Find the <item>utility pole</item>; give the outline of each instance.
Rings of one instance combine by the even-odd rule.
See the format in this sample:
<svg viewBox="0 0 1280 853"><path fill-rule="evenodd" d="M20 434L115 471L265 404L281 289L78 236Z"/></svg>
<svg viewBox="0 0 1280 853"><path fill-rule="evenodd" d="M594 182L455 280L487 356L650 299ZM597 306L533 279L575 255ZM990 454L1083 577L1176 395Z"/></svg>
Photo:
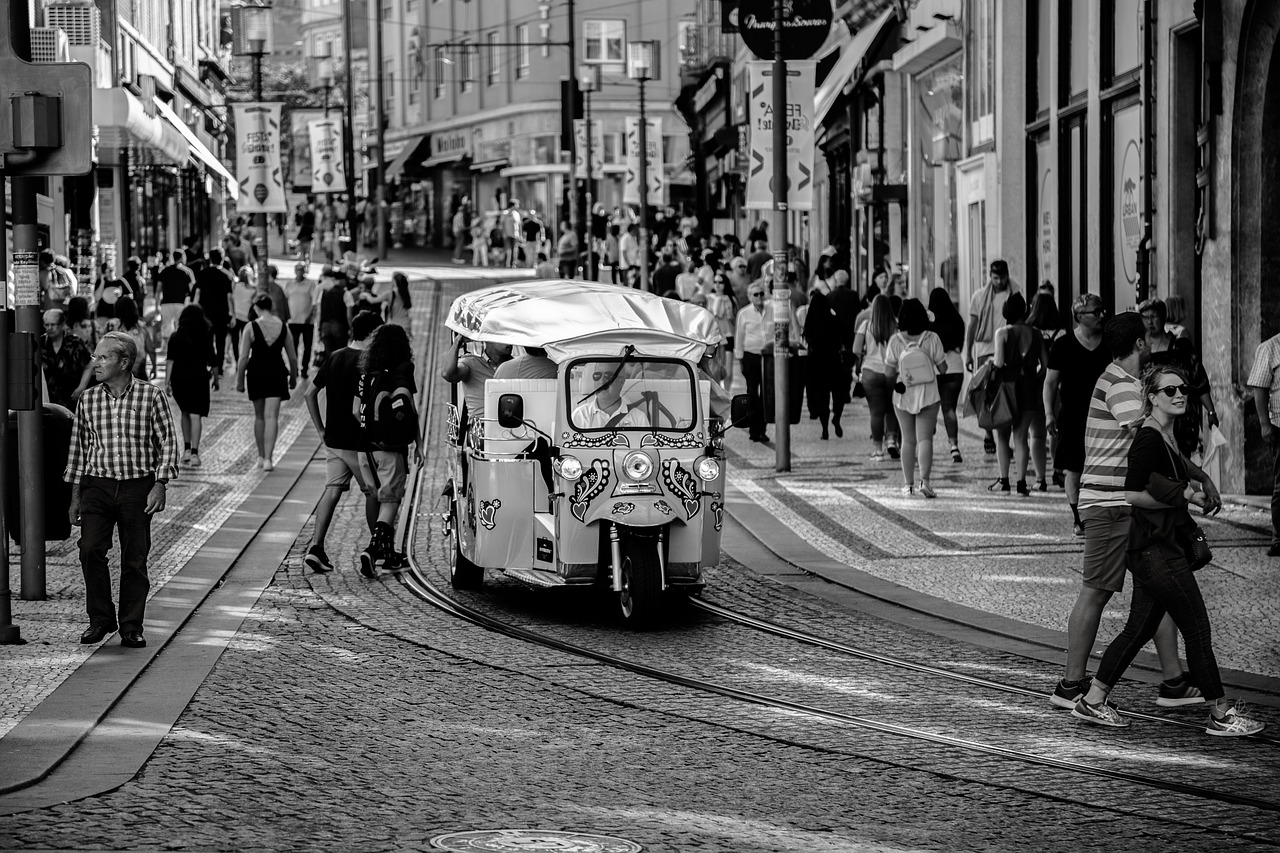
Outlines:
<svg viewBox="0 0 1280 853"><path fill-rule="evenodd" d="M267 279L267 268L269 264L269 240L267 220L267 214L263 212L253 214L254 226L258 240L257 279L259 287L265 287ZM255 40L253 44L256 49L252 54L252 76L253 98L256 103L261 104L263 100L262 77L262 67L265 42Z"/></svg>
<svg viewBox="0 0 1280 853"><path fill-rule="evenodd" d="M348 203L347 210L348 234L348 248L353 251L357 251L357 217L355 193L356 181L354 165L354 89L351 56L353 43L353 7L352 0L343 0L344 48L345 93L346 122L343 130L344 166L346 177ZM372 0L378 4L382 0Z"/></svg>
<svg viewBox="0 0 1280 853"><path fill-rule="evenodd" d="M19 489L21 498L21 597L25 600L42 600L46 599L44 523L43 509L45 504L43 418L43 402L38 378L40 369L40 348L35 345L43 329L38 286L33 300L25 299L21 293L16 294L15 328L19 335L28 335L37 380L32 391L33 405L17 412ZM15 279L34 276L38 283L37 181L29 177L13 177L12 182L12 214L14 271Z"/></svg>
<svg viewBox="0 0 1280 853"><path fill-rule="evenodd" d="M650 291L649 185L648 164L649 152L645 92L646 81L661 79L661 43L657 41L634 41L627 44L627 65L628 77L639 82L638 169L640 220L639 225L640 247L640 288L646 292Z"/></svg>
<svg viewBox="0 0 1280 853"><path fill-rule="evenodd" d="M784 0L774 0L773 63L773 179L774 232L775 238L772 301L774 316L775 471L788 473L791 469L790 449L789 358L790 294L787 280L788 206L787 201L789 169L787 159L788 124L787 65L783 50Z"/></svg>
<svg viewBox="0 0 1280 853"><path fill-rule="evenodd" d="M370 211L366 208L366 216L373 216L377 229L376 247L378 258L385 258L387 251L387 204L385 196L385 132L383 63L383 8L380 0L374 0L375 15L374 62L373 76L375 89L375 126L376 163L374 199L376 210Z"/></svg>
<svg viewBox="0 0 1280 853"><path fill-rule="evenodd" d="M571 130L577 117L578 83L577 77L575 0L566 0L567 29L566 40L568 51L568 96L569 126ZM571 165L567 178L570 191L570 215L571 225L578 238L578 245L582 246L583 230L583 218L580 214L579 204L581 197L578 191L577 180ZM572 164L576 163L576 134L570 132L568 136L569 145L568 162Z"/></svg>
<svg viewBox="0 0 1280 853"><path fill-rule="evenodd" d="M7 488L3 487L12 475L8 465L8 388L9 382L8 345L9 341L7 291L6 286L0 296L0 645L24 643L19 627L13 624L11 599L12 593L9 581L8 536L6 513ZM5 178L0 174L0 266L7 256L6 247L6 209L3 202L5 183Z"/></svg>

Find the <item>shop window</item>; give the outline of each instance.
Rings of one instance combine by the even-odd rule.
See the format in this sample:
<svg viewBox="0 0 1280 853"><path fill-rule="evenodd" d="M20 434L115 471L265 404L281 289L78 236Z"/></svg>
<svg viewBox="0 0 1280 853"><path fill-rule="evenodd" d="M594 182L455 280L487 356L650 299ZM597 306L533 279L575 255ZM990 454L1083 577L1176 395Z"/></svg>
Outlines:
<svg viewBox="0 0 1280 853"><path fill-rule="evenodd" d="M553 164L557 162L557 155L559 144L559 137L555 135L538 136L533 138L534 162L538 164Z"/></svg>
<svg viewBox="0 0 1280 853"><path fill-rule="evenodd" d="M1034 159L1035 190L1029 212L1031 226L1028 230L1036 263L1035 272L1028 275L1028 285L1051 282L1060 290L1061 284L1058 268L1057 208L1058 204L1057 177L1053 162L1052 149L1048 132L1044 131L1032 140Z"/></svg>
<svg viewBox="0 0 1280 853"><path fill-rule="evenodd" d="M446 71L445 53L443 47L436 47L434 50L434 97L438 100L444 98L447 84L445 75Z"/></svg>
<svg viewBox="0 0 1280 853"><path fill-rule="evenodd" d="M1141 46L1141 19L1143 0L1111 0L1110 7L1111 27L1111 52L1110 77L1113 84L1119 78L1137 69L1141 62L1142 53Z"/></svg>
<svg viewBox="0 0 1280 853"><path fill-rule="evenodd" d="M530 73L531 56L529 24L520 24L515 29L515 40L517 44L516 52L517 56L516 75L517 79L522 79L528 77Z"/></svg>
<svg viewBox="0 0 1280 853"><path fill-rule="evenodd" d="M459 69L459 91L465 93L471 91L475 78L475 51L472 45L464 42L461 46L457 61Z"/></svg>
<svg viewBox="0 0 1280 853"><path fill-rule="evenodd" d="M1141 139L1141 108L1137 99L1126 99L1113 107L1109 144L1105 150L1108 161L1110 203L1107 208L1110 222L1106 232L1109 238L1108 250L1104 255L1104 264L1109 264L1103 278L1104 289L1110 280L1113 289L1109 302L1104 290L1104 303L1112 313L1128 310L1136 304L1137 253L1144 231L1143 221L1146 214L1143 205L1143 151Z"/></svg>
<svg viewBox="0 0 1280 853"><path fill-rule="evenodd" d="M619 164L623 162L622 147L622 134L616 133L602 133L603 145L603 162L607 164Z"/></svg>
<svg viewBox="0 0 1280 853"><path fill-rule="evenodd" d="M919 176L918 199L915 220L917 229L910 269L923 288L944 287L954 300L959 298L958 235L956 217L956 162L960 159L963 122L963 64L959 53L917 76L912 82L915 91L911 149L915 173Z"/></svg>
<svg viewBox="0 0 1280 853"><path fill-rule="evenodd" d="M974 292L987 281L986 230L986 203L984 199L968 203L966 212L967 222L969 273L969 281Z"/></svg>
<svg viewBox="0 0 1280 853"><path fill-rule="evenodd" d="M968 119L970 126L970 144L975 147L990 143L994 138L994 117L996 93L995 68L995 0L969 0L968 15L968 71L966 78L968 82Z"/></svg>
<svg viewBox="0 0 1280 853"><path fill-rule="evenodd" d="M1060 244L1064 249L1060 271L1069 285L1067 291L1072 297L1089 291L1087 243L1087 192L1088 170L1085 115L1081 114L1065 122L1061 139L1066 151L1062 161L1062 173L1059 185L1067 190L1066 205L1060 231Z"/></svg>
<svg viewBox="0 0 1280 853"><path fill-rule="evenodd" d="M499 33L492 32L487 35L488 48L486 54L486 84L492 86L499 82L500 72L500 62Z"/></svg>
<svg viewBox="0 0 1280 853"><path fill-rule="evenodd" d="M1066 76L1068 101L1086 94L1088 86L1089 60L1089 16L1090 0L1060 0L1070 8L1065 9L1064 19L1067 23L1070 45L1068 55L1069 67Z"/></svg>
<svg viewBox="0 0 1280 853"><path fill-rule="evenodd" d="M391 98L395 96L395 83L396 77L394 63L393 59L384 59L383 77L384 97Z"/></svg>
<svg viewBox="0 0 1280 853"><path fill-rule="evenodd" d="M1052 103L1051 88L1051 73L1054 54L1052 36L1052 0L1036 0L1033 15L1029 16L1029 25L1033 39L1029 42L1034 45L1034 52L1031 58L1031 68L1036 82L1035 97L1028 105L1030 110L1029 121L1034 121L1038 115L1046 115Z"/></svg>

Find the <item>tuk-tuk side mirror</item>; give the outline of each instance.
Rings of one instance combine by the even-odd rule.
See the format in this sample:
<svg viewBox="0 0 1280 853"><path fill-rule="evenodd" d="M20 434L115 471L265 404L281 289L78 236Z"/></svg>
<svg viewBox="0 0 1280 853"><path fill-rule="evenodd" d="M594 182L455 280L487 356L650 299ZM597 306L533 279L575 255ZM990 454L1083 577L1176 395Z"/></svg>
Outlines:
<svg viewBox="0 0 1280 853"><path fill-rule="evenodd" d="M737 428L743 427L749 422L750 416L750 397L746 394L738 394L733 397L731 402L730 421L730 426Z"/></svg>
<svg viewBox="0 0 1280 853"><path fill-rule="evenodd" d="M498 422L501 427L508 429L515 429L524 425L523 406L523 397L518 394L501 394L498 401Z"/></svg>

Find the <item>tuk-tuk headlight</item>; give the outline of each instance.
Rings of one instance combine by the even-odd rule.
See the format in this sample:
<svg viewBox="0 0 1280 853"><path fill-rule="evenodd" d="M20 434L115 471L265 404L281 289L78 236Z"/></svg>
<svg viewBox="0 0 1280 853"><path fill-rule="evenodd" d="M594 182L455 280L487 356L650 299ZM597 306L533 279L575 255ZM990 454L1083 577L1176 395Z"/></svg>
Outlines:
<svg viewBox="0 0 1280 853"><path fill-rule="evenodd" d="M583 472L583 466L580 460L572 456L561 456L552 461L556 472L561 478L571 481L575 481L581 477Z"/></svg>
<svg viewBox="0 0 1280 853"><path fill-rule="evenodd" d="M700 457L694 464L694 472L702 481L709 482L716 480L720 474L720 464L716 459L708 457Z"/></svg>
<svg viewBox="0 0 1280 853"><path fill-rule="evenodd" d="M653 472L653 463L650 457L642 451L633 451L624 458L622 468L625 475L633 481L640 481L649 479Z"/></svg>

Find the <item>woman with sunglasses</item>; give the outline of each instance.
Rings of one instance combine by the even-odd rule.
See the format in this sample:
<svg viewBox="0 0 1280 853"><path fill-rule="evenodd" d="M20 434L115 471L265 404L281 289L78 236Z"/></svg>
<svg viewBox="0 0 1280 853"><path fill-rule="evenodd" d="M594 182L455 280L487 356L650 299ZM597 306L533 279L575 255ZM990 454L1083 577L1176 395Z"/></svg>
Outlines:
<svg viewBox="0 0 1280 853"><path fill-rule="evenodd" d="M710 292L706 295L706 307L716 319L721 333L725 340L725 344L721 346L718 367L722 375L717 379L727 388L732 387L735 321L738 311L738 307L726 273L722 270L716 272L712 281Z"/></svg>
<svg viewBox="0 0 1280 853"><path fill-rule="evenodd" d="M1187 373L1177 367L1154 365L1145 373L1145 417L1131 444L1125 478L1125 499L1133 508L1128 545L1127 566L1134 579L1130 610L1124 629L1108 647L1088 692L1077 701L1072 716L1099 725L1124 728L1131 723L1105 700L1144 644L1152 639L1164 615L1168 612L1184 638L1191 687L1197 688L1211 708L1206 733L1215 736L1247 736L1263 730L1264 724L1243 714L1241 706L1227 702L1210 639L1210 624L1202 595L1179 540L1179 533L1194 525L1187 507L1195 505L1209 515L1221 510L1221 500L1211 479L1182 455L1174 435L1174 420L1186 411L1192 386ZM1205 487L1198 493L1188 482L1194 479Z"/></svg>

